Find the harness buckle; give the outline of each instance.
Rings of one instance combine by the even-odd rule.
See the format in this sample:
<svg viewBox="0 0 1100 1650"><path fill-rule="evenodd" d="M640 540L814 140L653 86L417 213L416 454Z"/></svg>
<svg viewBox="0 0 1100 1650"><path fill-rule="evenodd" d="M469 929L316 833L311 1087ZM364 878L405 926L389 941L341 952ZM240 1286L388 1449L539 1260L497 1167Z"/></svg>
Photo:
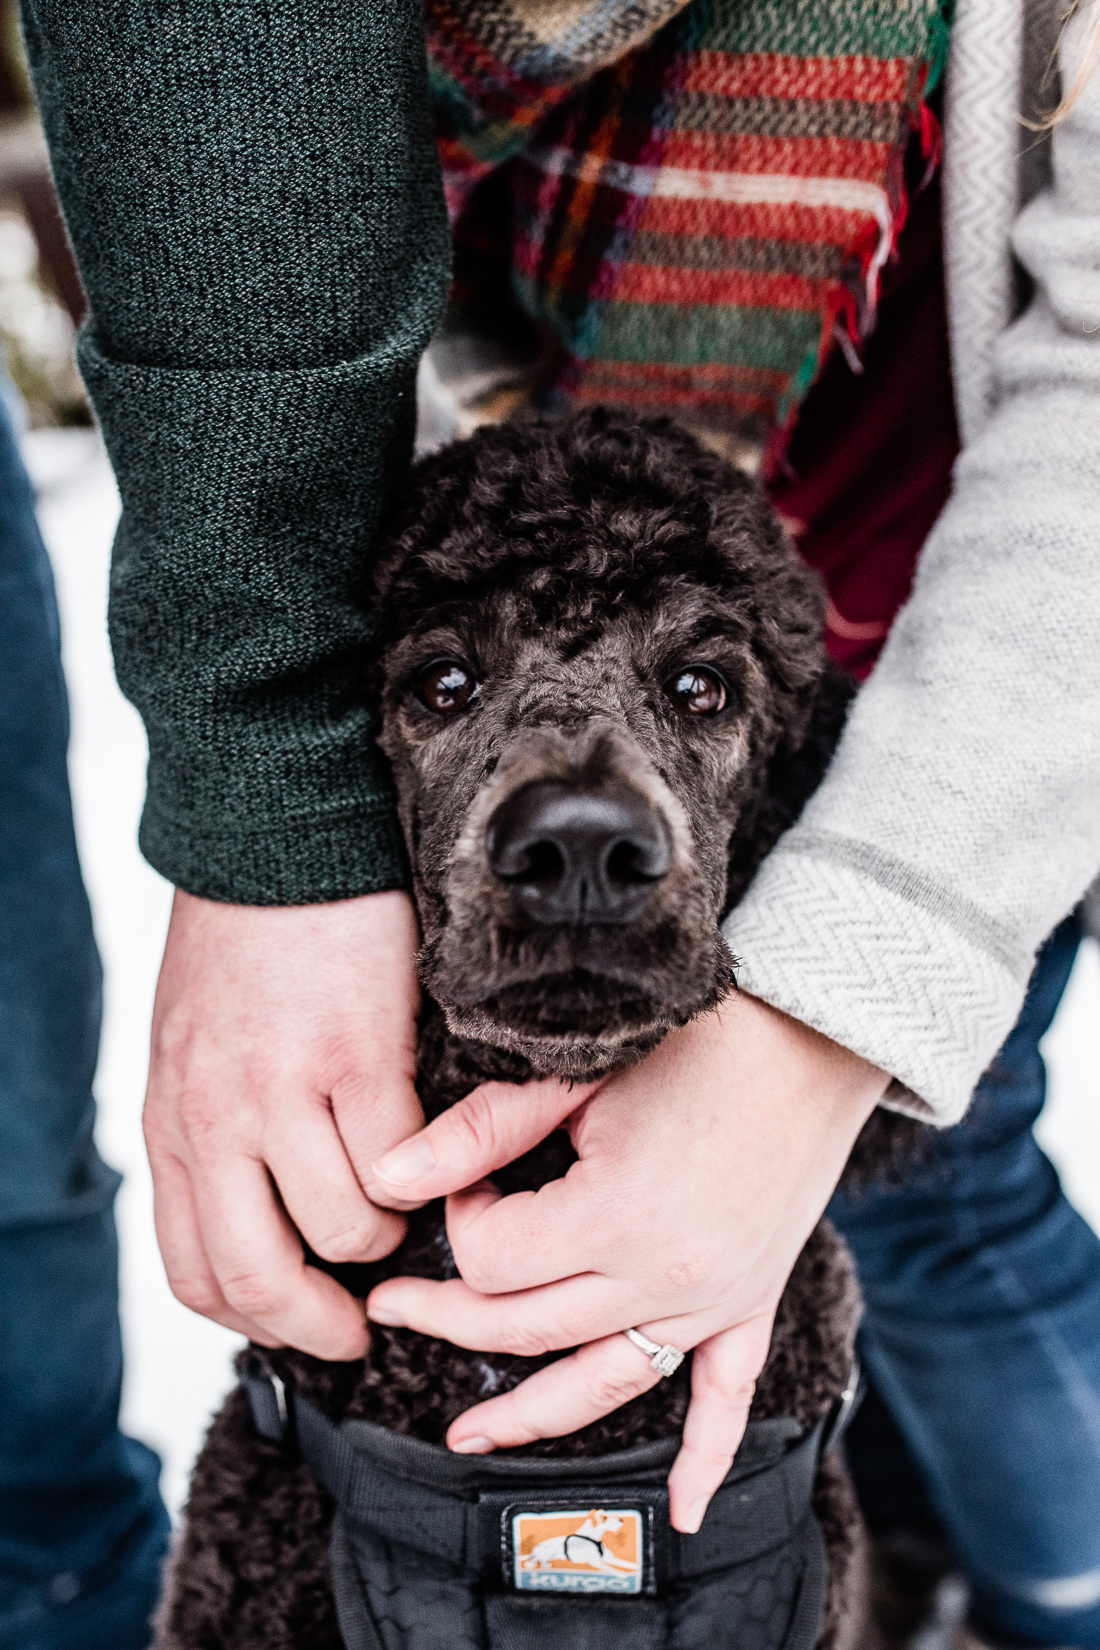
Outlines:
<svg viewBox="0 0 1100 1650"><path fill-rule="evenodd" d="M865 1388L862 1370L858 1357L854 1357L843 1391L834 1402L826 1419L819 1450L822 1457L831 1451L841 1440L862 1400Z"/></svg>
<svg viewBox="0 0 1100 1650"><path fill-rule="evenodd" d="M254 1353L249 1355L240 1376L249 1401L257 1431L266 1439L291 1447L294 1442L294 1432L290 1393L282 1379L266 1366L265 1362Z"/></svg>

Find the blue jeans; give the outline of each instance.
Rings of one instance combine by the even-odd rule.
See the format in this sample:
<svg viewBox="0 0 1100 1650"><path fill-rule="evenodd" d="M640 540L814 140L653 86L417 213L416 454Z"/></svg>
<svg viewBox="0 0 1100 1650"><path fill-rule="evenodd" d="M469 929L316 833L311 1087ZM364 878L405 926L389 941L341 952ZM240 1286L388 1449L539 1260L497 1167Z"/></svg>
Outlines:
<svg viewBox="0 0 1100 1650"><path fill-rule="evenodd" d="M0 403L0 1647L4 1650L141 1650L147 1642L170 1525L158 1491L159 1464L153 1452L119 1433L121 1349L117 1296L117 1247L112 1208L119 1177L103 1165L93 1143L94 1106L91 1091L99 1037L100 969L76 853L66 768L67 709L58 648L58 625L51 575L6 409Z"/></svg>
<svg viewBox="0 0 1100 1650"><path fill-rule="evenodd" d="M1053 1168L1031 1134L1045 1095L1045 1075L1037 1044L1053 1017L1071 971L1080 936L1072 918L1057 929L1040 954L1020 1020L982 1083L964 1123L934 1138L932 1158L901 1188L833 1199L829 1212L854 1252L867 1305L860 1344L870 1378L895 1421L970 1584L975 1629L994 1643L1060 1645L1100 1650L1100 1241L1066 1201Z"/></svg>

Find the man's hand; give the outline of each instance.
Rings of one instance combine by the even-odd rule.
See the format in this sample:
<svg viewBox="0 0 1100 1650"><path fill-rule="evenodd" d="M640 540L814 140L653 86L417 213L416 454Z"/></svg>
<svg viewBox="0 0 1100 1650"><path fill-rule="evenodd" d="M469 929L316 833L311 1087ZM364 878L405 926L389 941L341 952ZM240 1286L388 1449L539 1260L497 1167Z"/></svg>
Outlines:
<svg viewBox="0 0 1100 1650"><path fill-rule="evenodd" d="M532 1355L575 1346L576 1353L545 1368L514 1390L473 1408L452 1424L447 1441L455 1451L480 1452L567 1433L603 1416L660 1379L620 1330L637 1326L654 1341L694 1350L691 1408L669 1486L672 1523L681 1531L695 1531L741 1440L757 1376L766 1358L775 1310L794 1261L833 1191L856 1135L888 1084L884 1072L744 993L665 1039L640 1065L584 1090L549 1081L522 1088L488 1084L373 1166L372 1196L399 1205L448 1193L448 1232L461 1279L445 1282L395 1278L373 1290L367 1316L380 1323L402 1324L466 1347ZM537 1191L503 1198L489 1185L471 1183L518 1155L566 1119L579 1159L564 1178Z"/></svg>
<svg viewBox="0 0 1100 1650"><path fill-rule="evenodd" d="M414 964L418 935L412 901L397 891L332 904L287 908L228 907L177 892L157 992L144 1126L154 1182L156 1227L170 1285L185 1305L266 1345L288 1344L330 1359L362 1357L369 1339L362 1306L325 1274L304 1264L299 1231L318 1255L333 1261L372 1261L393 1251L405 1231L402 1217L373 1205L362 1189L369 1162L424 1122L415 1091L415 1021L419 999Z"/></svg>

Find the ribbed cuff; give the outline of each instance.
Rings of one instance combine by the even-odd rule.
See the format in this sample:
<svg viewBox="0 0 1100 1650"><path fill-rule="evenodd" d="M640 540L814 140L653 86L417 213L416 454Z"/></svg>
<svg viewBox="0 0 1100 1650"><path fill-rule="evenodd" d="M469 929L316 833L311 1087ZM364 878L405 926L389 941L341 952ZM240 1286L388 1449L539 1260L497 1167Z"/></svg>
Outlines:
<svg viewBox="0 0 1100 1650"><path fill-rule="evenodd" d="M139 832L139 846L152 866L176 886L201 898L241 905L296 905L331 902L410 885L410 874L397 815L386 804L321 819L284 819L281 831L269 821L262 831L199 832L161 817L150 799L146 801Z"/></svg>
<svg viewBox="0 0 1100 1650"><path fill-rule="evenodd" d="M723 924L726 940L739 960L738 985L889 1072L896 1081L885 1103L944 1127L960 1120L977 1083L1014 1024L1022 1003L1033 961L976 908L904 865L860 842L796 829L771 853L744 899Z"/></svg>

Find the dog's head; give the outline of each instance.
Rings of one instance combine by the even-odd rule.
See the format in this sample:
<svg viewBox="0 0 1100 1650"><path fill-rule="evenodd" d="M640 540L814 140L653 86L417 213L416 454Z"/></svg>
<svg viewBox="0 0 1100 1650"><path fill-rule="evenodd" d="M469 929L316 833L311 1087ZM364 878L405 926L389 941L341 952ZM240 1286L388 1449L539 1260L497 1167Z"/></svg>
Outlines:
<svg viewBox="0 0 1100 1650"><path fill-rule="evenodd" d="M666 420L625 425L596 410L555 425L525 424L489 429L417 466L376 577L383 721L380 743L393 765L423 931L422 978L457 1034L523 1053L538 1070L588 1076L640 1055L670 1028L718 1001L731 983L732 960L719 934L720 917L778 831L769 812L784 764L799 765L824 670L821 594L755 486Z"/></svg>

